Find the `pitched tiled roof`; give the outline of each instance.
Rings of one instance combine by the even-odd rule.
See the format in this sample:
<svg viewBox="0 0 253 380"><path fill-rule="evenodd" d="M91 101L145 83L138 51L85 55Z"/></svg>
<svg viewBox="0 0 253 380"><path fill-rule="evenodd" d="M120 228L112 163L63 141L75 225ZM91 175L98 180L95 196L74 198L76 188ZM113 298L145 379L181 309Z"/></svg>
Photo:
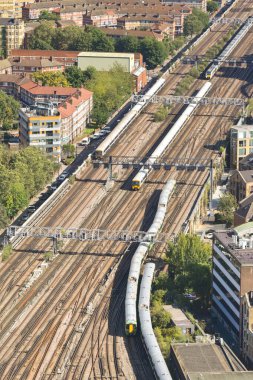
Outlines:
<svg viewBox="0 0 253 380"><path fill-rule="evenodd" d="M30 80L29 82L23 85L20 87L30 92L35 95L55 95L68 96L72 96L77 90L77 88L67 87L63 87L45 86L41 86L34 82Z"/></svg>
<svg viewBox="0 0 253 380"><path fill-rule="evenodd" d="M79 52L75 51L68 51L48 50L42 50L36 49L38 50L18 49L13 49L11 52L11 56L14 57L39 57L43 58L45 57L72 58L77 58Z"/></svg>
<svg viewBox="0 0 253 380"><path fill-rule="evenodd" d="M63 103L62 103L58 106L58 110L60 113L62 118L65 118L71 116L74 112L77 106L83 102L91 98L92 94L93 93L85 89L81 88L78 92L79 92L79 96L78 97L75 95Z"/></svg>

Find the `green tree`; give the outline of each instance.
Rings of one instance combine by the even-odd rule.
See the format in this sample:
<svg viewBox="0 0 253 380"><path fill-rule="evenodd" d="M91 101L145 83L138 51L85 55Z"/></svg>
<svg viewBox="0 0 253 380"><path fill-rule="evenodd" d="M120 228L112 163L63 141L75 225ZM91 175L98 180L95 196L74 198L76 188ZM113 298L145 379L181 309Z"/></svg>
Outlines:
<svg viewBox="0 0 253 380"><path fill-rule="evenodd" d="M69 158L70 157L74 157L75 151L75 146L72 144L65 144L64 146L63 144L62 150L64 155Z"/></svg>
<svg viewBox="0 0 253 380"><path fill-rule="evenodd" d="M218 10L219 8L219 4L215 1L207 1L207 11L210 13L212 13Z"/></svg>
<svg viewBox="0 0 253 380"><path fill-rule="evenodd" d="M229 225L231 225L233 222L234 213L237 207L237 202L235 198L231 193L227 192L222 195L219 200L217 210L218 208L218 210L222 216L223 220Z"/></svg>
<svg viewBox="0 0 253 380"><path fill-rule="evenodd" d="M176 243L170 242L166 254L169 267L169 277L174 279L175 288L179 293L190 292L195 292L200 298L203 306L207 306L209 301L211 284L211 248L210 244L202 241L198 235L180 234L177 239ZM171 289L167 290L170 292Z"/></svg>
<svg viewBox="0 0 253 380"><path fill-rule="evenodd" d="M20 106L19 102L18 102L11 96L6 94L2 91L0 91L0 129L6 130L11 129L13 128L13 124L18 118L18 113Z"/></svg>
<svg viewBox="0 0 253 380"><path fill-rule="evenodd" d="M195 34L199 34L202 31L203 27L202 23L201 22L197 17L193 15L190 15L186 17L184 24L184 33L187 37L189 35L191 36Z"/></svg>
<svg viewBox="0 0 253 380"><path fill-rule="evenodd" d="M0 202L0 229L2 229L4 228L8 225L9 221L9 220L6 210L2 204Z"/></svg>
<svg viewBox="0 0 253 380"><path fill-rule="evenodd" d="M31 49L35 49L52 50L53 48L52 43L52 39L54 35L55 31L54 30L52 21L43 21L40 26L35 29L32 35L29 39L28 43L28 47Z"/></svg>
<svg viewBox="0 0 253 380"><path fill-rule="evenodd" d="M114 44L114 40L110 37L107 37L105 33L100 30L95 28L91 28L89 32L91 34L92 38L92 49L95 51L109 52L113 52L115 48Z"/></svg>
<svg viewBox="0 0 253 380"><path fill-rule="evenodd" d="M38 149L33 147L28 147L17 152L11 152L0 146L0 224L4 225L8 222L8 218L12 218L20 210L24 209L28 204L28 199L35 195L39 191L43 189L46 184L50 181L54 173L58 168L58 164L54 163L45 153Z"/></svg>
<svg viewBox="0 0 253 380"><path fill-rule="evenodd" d="M123 70L123 69L120 65L116 65L108 72L93 72L89 71L93 77L85 83L86 87L93 92L94 104L92 115L92 119L97 125L101 125L105 123L111 113L120 107L124 102L131 95L133 87L133 80L131 75ZM86 73L84 72L86 76L88 69L87 67Z"/></svg>
<svg viewBox="0 0 253 380"><path fill-rule="evenodd" d="M140 44L138 39L136 37L132 36L126 36L119 38L116 42L116 51L121 52L130 52L128 53L138 52L140 48Z"/></svg>
<svg viewBox="0 0 253 380"><path fill-rule="evenodd" d="M58 71L50 72L39 72L39 71L33 74L33 80L37 83L41 82L42 84L42 86L60 86L65 87L69 86L68 80L64 74Z"/></svg>
<svg viewBox="0 0 253 380"><path fill-rule="evenodd" d="M53 256L53 252L52 251L48 251L44 253L44 260L48 262L52 260Z"/></svg>
<svg viewBox="0 0 253 380"><path fill-rule="evenodd" d="M146 37L141 41L140 46L141 52L143 55L144 60L146 63L148 68L151 69L155 68L157 65L161 65L164 61L167 56L167 53L165 45L163 43L152 38Z"/></svg>
<svg viewBox="0 0 253 380"><path fill-rule="evenodd" d="M65 71L65 75L68 82L72 86L78 88L82 87L84 83L84 74L82 70L79 67L75 66L70 66L72 67L68 67Z"/></svg>
<svg viewBox="0 0 253 380"><path fill-rule="evenodd" d="M9 187L8 189L8 193L6 195L4 199L4 203L8 217L13 217L20 209L24 209L28 204L28 197L25 188L24 184L20 182L12 182Z"/></svg>
<svg viewBox="0 0 253 380"><path fill-rule="evenodd" d="M160 122L164 120L165 120L168 115L168 109L167 107L162 105L158 109L154 114L154 121L156 122Z"/></svg>
<svg viewBox="0 0 253 380"><path fill-rule="evenodd" d="M171 317L169 313L165 311L161 305L157 304L155 304L152 308L151 312L152 314L152 324L153 328L156 327L163 329L168 327L171 321Z"/></svg>
<svg viewBox="0 0 253 380"><path fill-rule="evenodd" d="M2 261L6 261L12 253L12 246L11 244L7 244L3 249L2 254Z"/></svg>
<svg viewBox="0 0 253 380"><path fill-rule="evenodd" d="M50 20L55 21L60 19L58 18L60 18L58 14L54 13L53 13L45 10L40 12L39 20L43 20L52 21Z"/></svg>
<svg viewBox="0 0 253 380"><path fill-rule="evenodd" d="M209 20L208 14L204 12L197 8L193 8L192 13L185 18L184 25L184 35L188 36L189 35L198 34L204 29L208 26Z"/></svg>
<svg viewBox="0 0 253 380"><path fill-rule="evenodd" d="M55 29L55 30L52 37L52 45L54 49L59 50L77 50L76 45L76 41L82 37L85 33L80 27L76 26L68 26L64 28L59 28Z"/></svg>

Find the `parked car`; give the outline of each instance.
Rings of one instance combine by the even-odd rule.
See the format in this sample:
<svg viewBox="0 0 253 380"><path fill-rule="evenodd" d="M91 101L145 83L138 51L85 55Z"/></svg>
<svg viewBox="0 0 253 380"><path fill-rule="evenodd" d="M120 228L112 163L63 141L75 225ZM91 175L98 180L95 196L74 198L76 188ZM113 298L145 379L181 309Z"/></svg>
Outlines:
<svg viewBox="0 0 253 380"><path fill-rule="evenodd" d="M104 129L102 129L99 133L100 136L103 136L110 133L110 130Z"/></svg>
<svg viewBox="0 0 253 380"><path fill-rule="evenodd" d="M51 191L55 191L57 189L57 185L56 184L52 184L50 187L50 188Z"/></svg>
<svg viewBox="0 0 253 380"><path fill-rule="evenodd" d="M22 221L24 221L28 220L29 216L29 214L24 214L22 217Z"/></svg>
<svg viewBox="0 0 253 380"><path fill-rule="evenodd" d="M36 206L34 205L29 205L28 208L28 212L31 213L35 212L36 208Z"/></svg>
<svg viewBox="0 0 253 380"><path fill-rule="evenodd" d="M91 139L97 139L101 137L102 136L98 133L93 133L95 134L91 135Z"/></svg>
<svg viewBox="0 0 253 380"><path fill-rule="evenodd" d="M66 178L68 174L67 172L63 171L59 177L57 178L61 181L64 181Z"/></svg>
<svg viewBox="0 0 253 380"><path fill-rule="evenodd" d="M84 137L80 143L81 146L85 146L89 144L90 142L90 137L85 137L85 139Z"/></svg>

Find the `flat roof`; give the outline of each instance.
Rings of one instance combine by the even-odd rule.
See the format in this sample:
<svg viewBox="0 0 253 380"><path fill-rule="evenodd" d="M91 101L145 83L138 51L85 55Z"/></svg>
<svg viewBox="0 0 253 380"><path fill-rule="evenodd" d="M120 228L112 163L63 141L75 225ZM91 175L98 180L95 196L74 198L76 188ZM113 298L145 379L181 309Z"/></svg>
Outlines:
<svg viewBox="0 0 253 380"><path fill-rule="evenodd" d="M253 371L245 371L243 372L235 372L223 373L225 372L219 373L202 373L204 372L196 373L188 373L188 379L191 380L231 380L252 380L253 378Z"/></svg>
<svg viewBox="0 0 253 380"><path fill-rule="evenodd" d="M191 322L186 316L182 310L178 308L176 308L171 305L163 305L163 309L167 312L170 313L172 320L176 326L185 326L192 327L193 324Z"/></svg>
<svg viewBox="0 0 253 380"><path fill-rule="evenodd" d="M80 52L78 55L78 57L110 57L114 58L118 57L134 59L134 53L126 53L108 52Z"/></svg>
<svg viewBox="0 0 253 380"><path fill-rule="evenodd" d="M253 129L253 125L251 124L252 125L248 124L244 124L240 125L237 125L230 128L238 131L240 132L243 131L252 131Z"/></svg>
<svg viewBox="0 0 253 380"><path fill-rule="evenodd" d="M232 236L235 235L235 231L231 230L225 230L223 231L218 231L214 232L214 236L218 238L218 239L234 258L236 258L241 265L247 265L252 266L253 264L253 249L249 248L241 249L243 248L237 248L234 242L233 241ZM253 226L253 222L249 222L252 223ZM243 226L238 226L241 227Z"/></svg>
<svg viewBox="0 0 253 380"><path fill-rule="evenodd" d="M176 343L171 345L171 348L181 369L186 377L190 374L193 376L188 378L193 380L202 379L213 379L213 374L221 374L223 375L217 379L223 379L226 374L230 375L233 373L231 367L230 362L235 360L229 352L224 346L222 347L214 343ZM238 373L245 371L245 367L241 364L241 367L239 359L236 366ZM210 376L208 377L201 377L202 372L204 376ZM224 353L223 348L226 352L226 354Z"/></svg>

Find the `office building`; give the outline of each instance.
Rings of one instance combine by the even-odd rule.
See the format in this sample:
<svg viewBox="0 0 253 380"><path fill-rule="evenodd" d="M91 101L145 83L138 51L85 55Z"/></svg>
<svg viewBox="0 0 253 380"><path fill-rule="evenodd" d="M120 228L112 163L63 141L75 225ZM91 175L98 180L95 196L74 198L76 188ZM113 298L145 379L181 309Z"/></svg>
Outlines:
<svg viewBox="0 0 253 380"><path fill-rule="evenodd" d="M212 312L222 323L229 332L230 338L232 338L236 346L242 348L243 344L243 332L242 328L243 324L242 307L244 294L253 290L253 223L250 222L237 227L232 230L220 231L214 233L213 250L212 290Z"/></svg>

